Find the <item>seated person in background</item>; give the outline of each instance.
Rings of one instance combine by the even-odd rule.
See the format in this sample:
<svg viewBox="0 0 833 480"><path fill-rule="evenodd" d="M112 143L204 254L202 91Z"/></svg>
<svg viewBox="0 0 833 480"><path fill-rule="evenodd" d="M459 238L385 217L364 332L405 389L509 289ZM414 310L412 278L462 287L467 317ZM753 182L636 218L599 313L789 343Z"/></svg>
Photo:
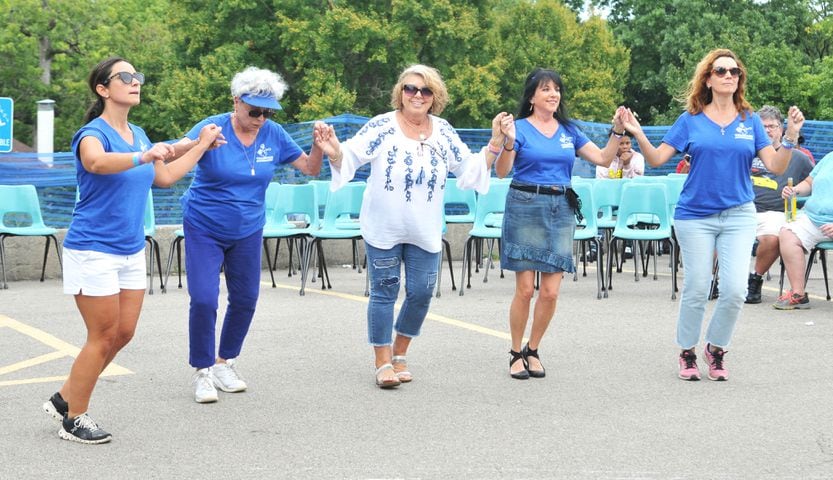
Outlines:
<svg viewBox="0 0 833 480"><path fill-rule="evenodd" d="M808 176L813 167L809 158L797 149L793 147L790 162L782 175L775 175L767 170L760 158L753 159L751 170L757 215L757 226L756 235L758 243L756 250L754 270L749 274L747 295L745 303L750 304L761 303L763 276L779 257L779 231L787 222L784 210L784 201L780 194L787 184L789 178L793 178L793 185L800 183ZM777 108L772 106L763 106L758 111L765 130L772 142L772 146L777 150L781 148L781 141L783 134L783 116Z"/></svg>
<svg viewBox="0 0 833 480"><path fill-rule="evenodd" d="M803 135L799 135L797 144L796 149L807 155L811 162L814 167L816 162L812 153L807 148L803 147L805 140Z"/></svg>
<svg viewBox="0 0 833 480"><path fill-rule="evenodd" d="M782 197L787 198L791 195L810 196L795 221L787 223L780 231L779 238L781 256L791 287L772 307L782 310L805 309L810 308L808 296L805 291L805 272L806 264L805 253L810 251L821 241L833 241L833 153L829 153L817 164L806 179L794 187L784 187ZM786 136L781 144L788 146Z"/></svg>
<svg viewBox="0 0 833 480"><path fill-rule="evenodd" d="M686 153L677 165L676 168L676 173L682 173L686 174L689 173L690 168L691 154Z"/></svg>
<svg viewBox="0 0 833 480"><path fill-rule="evenodd" d="M644 158L640 153L632 151L632 143L629 134L625 133L620 140L616 157L612 161L609 167L596 166L596 178L631 178L644 175Z"/></svg>

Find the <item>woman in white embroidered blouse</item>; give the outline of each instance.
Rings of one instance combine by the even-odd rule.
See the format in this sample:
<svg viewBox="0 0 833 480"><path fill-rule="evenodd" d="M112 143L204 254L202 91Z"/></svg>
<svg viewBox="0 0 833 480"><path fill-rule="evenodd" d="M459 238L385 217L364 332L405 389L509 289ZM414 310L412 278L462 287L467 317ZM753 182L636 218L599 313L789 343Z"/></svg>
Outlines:
<svg viewBox="0 0 833 480"><path fill-rule="evenodd" d="M444 190L448 173L454 173L459 187L487 193L491 166L505 138L500 131L502 122L512 122L512 116L502 112L493 119L491 144L475 154L462 141L449 123L438 117L448 101L447 91L438 70L424 65L413 65L404 70L392 90L391 105L395 110L374 117L352 138L340 144L331 126L320 125L315 131L315 141L329 157L332 173L331 189L336 190L350 181L358 168L367 163L371 165L360 216L361 233L365 241L371 286L368 314L368 336L375 353L376 383L380 388L390 388L412 380L406 361L406 353L412 338L418 335L428 310L436 281L442 245L443 209ZM393 316L400 285L401 264L405 264L406 296L395 324ZM392 330L396 330L396 338L392 340Z"/></svg>

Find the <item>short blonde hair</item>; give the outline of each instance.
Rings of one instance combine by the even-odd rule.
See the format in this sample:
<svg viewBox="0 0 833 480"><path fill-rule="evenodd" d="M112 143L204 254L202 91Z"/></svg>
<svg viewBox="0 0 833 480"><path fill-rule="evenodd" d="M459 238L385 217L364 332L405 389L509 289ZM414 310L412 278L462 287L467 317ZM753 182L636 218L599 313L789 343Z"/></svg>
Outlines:
<svg viewBox="0 0 833 480"><path fill-rule="evenodd" d="M405 84L405 79L411 75L418 75L423 79L427 87L431 89L433 93L433 98L429 113L439 115L444 109L448 102L448 93L444 82L439 72L435 68L419 64L408 66L401 74L397 82L392 90L391 97L391 107L399 111L403 105L403 88Z"/></svg>

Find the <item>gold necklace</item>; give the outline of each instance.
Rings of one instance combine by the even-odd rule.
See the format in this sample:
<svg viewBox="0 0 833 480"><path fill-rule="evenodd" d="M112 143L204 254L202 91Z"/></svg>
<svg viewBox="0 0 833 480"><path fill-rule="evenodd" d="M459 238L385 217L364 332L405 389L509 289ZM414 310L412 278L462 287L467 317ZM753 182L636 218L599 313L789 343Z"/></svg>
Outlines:
<svg viewBox="0 0 833 480"><path fill-rule="evenodd" d="M420 141L425 141L426 137L427 128L410 121L401 110L399 112L401 117L405 122L409 126L416 131L419 137Z"/></svg>

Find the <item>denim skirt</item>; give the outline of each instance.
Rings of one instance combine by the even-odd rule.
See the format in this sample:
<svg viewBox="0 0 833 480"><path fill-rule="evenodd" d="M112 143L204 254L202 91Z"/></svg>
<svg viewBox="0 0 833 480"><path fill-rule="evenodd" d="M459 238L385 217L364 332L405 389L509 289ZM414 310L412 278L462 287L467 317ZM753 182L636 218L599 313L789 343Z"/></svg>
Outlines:
<svg viewBox="0 0 833 480"><path fill-rule="evenodd" d="M550 195L521 191L510 187L507 196L502 228L501 256L500 263L502 268L513 271L566 272L571 273L575 271L572 255L573 238L576 226L575 216L564 195Z"/></svg>

